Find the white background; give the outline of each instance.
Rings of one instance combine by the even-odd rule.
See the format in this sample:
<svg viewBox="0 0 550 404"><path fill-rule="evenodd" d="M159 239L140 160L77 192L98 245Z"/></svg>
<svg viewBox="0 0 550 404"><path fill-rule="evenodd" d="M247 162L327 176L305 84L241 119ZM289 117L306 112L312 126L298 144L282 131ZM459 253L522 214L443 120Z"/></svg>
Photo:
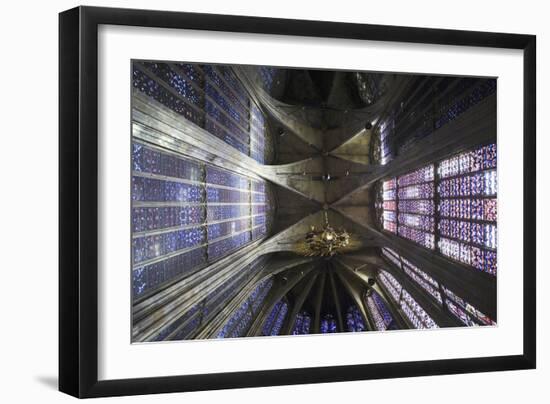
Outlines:
<svg viewBox="0 0 550 404"><path fill-rule="evenodd" d="M57 12L78 4L70 1L58 1L55 5L29 1L3 8L1 81L2 97L2 157L0 163L2 178L2 203L1 214L3 269L1 301L3 333L0 348L2 386L0 396L4 402L68 402L70 398L56 392L57 356ZM501 2L462 1L444 4L439 1L365 2L342 1L327 4L292 1L263 2L217 1L190 3L158 0L154 2L140 1L95 1L89 5L150 8L342 21L417 26L534 33L538 35L538 126L538 201L540 207L549 195L543 186L550 167L542 158L542 151L550 146L548 136L541 136L550 130L544 111L549 111L550 103L542 94L550 90L546 72L550 71L550 28L546 26L548 11L543 9L543 2L527 1L515 2L509 7ZM213 402L274 402L313 400L319 403L340 400L344 396L352 400L407 400L411 402L433 402L462 403L466 400L517 401L526 399L547 394L546 384L550 375L550 358L547 345L550 335L547 319L549 275L544 271L544 249L550 240L541 230L548 222L548 216L539 208L538 247L539 251L538 292L539 321L538 370L529 371L311 385L110 399L119 402Z"/></svg>

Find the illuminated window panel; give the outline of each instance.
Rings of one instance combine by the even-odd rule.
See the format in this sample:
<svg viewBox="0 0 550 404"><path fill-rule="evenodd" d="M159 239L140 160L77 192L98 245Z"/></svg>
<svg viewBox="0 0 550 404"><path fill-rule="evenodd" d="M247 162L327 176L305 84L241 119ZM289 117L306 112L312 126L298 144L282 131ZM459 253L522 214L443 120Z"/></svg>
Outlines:
<svg viewBox="0 0 550 404"><path fill-rule="evenodd" d="M432 234L421 230L408 227L407 226L399 225L398 228L398 235L402 237L412 241L426 248L431 249L435 249L435 236Z"/></svg>
<svg viewBox="0 0 550 404"><path fill-rule="evenodd" d="M191 83L187 81L187 78L181 76L172 70L168 64L162 63L158 63L142 62L142 65L152 72L158 77L162 79L178 92L182 97L198 107L202 105L204 98L201 92L196 89Z"/></svg>
<svg viewBox="0 0 550 404"><path fill-rule="evenodd" d="M231 88L238 97L244 100L248 100L248 95L245 89L234 73L232 68L224 66L217 66L218 70L222 76Z"/></svg>
<svg viewBox="0 0 550 404"><path fill-rule="evenodd" d="M388 259L395 265L399 268L402 268L400 257L396 252L389 248L382 248L382 254Z"/></svg>
<svg viewBox="0 0 550 404"><path fill-rule="evenodd" d="M404 199L420 199L433 198L434 192L434 187L433 183L423 183L425 184L420 184L404 187L400 187L398 193L399 200Z"/></svg>
<svg viewBox="0 0 550 404"><path fill-rule="evenodd" d="M133 86L140 91L164 105L175 112L182 115L187 119L201 127L203 116L203 112L193 107L181 98L176 96L156 81L134 66L133 73Z"/></svg>
<svg viewBox="0 0 550 404"><path fill-rule="evenodd" d="M206 190L207 196L207 202L220 203L248 203L250 198L248 191L238 190L233 190L214 187L207 186Z"/></svg>
<svg viewBox="0 0 550 404"><path fill-rule="evenodd" d="M203 226L197 228L187 229L160 234L135 238L132 241L134 263L148 260L180 250L190 248L204 243L206 239Z"/></svg>
<svg viewBox="0 0 550 404"><path fill-rule="evenodd" d="M221 237L241 232L248 229L250 224L248 219L243 219L239 220L231 221L221 223L209 224L207 228L208 240L214 240Z"/></svg>
<svg viewBox="0 0 550 404"><path fill-rule="evenodd" d="M224 95L220 94L218 90L214 86L209 83L206 83L205 90L206 95L211 99L222 109L237 123L247 128L248 126L248 112L241 107L239 103L231 103L227 101Z"/></svg>
<svg viewBox="0 0 550 404"><path fill-rule="evenodd" d="M251 235L249 231L247 231L231 237L226 238L208 245L208 255L209 261L214 261L219 259L225 256L251 241Z"/></svg>
<svg viewBox="0 0 550 404"><path fill-rule="evenodd" d="M366 328L362 315L359 310L357 306L353 305L354 306L350 306L346 312L346 316L345 318L347 330L349 332L360 332L365 330Z"/></svg>
<svg viewBox="0 0 550 404"><path fill-rule="evenodd" d="M403 213L398 214L399 223L409 227L429 232L433 232L435 225L435 221L434 217L430 216L419 215L413 214Z"/></svg>
<svg viewBox="0 0 550 404"><path fill-rule="evenodd" d="M382 182L381 192L382 206L383 209L381 213L380 218L381 224L383 229L390 232L397 233L396 201L396 196L397 178L392 178Z"/></svg>
<svg viewBox="0 0 550 404"><path fill-rule="evenodd" d="M429 328L439 328L435 322L416 301L401 285L391 274L383 270L379 271L378 279L383 286L393 299L401 308L403 312L413 326L418 329Z"/></svg>
<svg viewBox="0 0 550 404"><path fill-rule="evenodd" d="M217 206L207 205L207 220L212 221L225 220L249 215L250 209L250 205L225 205Z"/></svg>
<svg viewBox="0 0 550 404"><path fill-rule="evenodd" d="M320 324L320 332L323 334L332 333L336 333L337 331L337 325L335 317L331 314L324 314L321 319Z"/></svg>
<svg viewBox="0 0 550 404"><path fill-rule="evenodd" d="M497 168L497 155L496 144L490 144L490 145L479 147L472 151L468 151L452 157L439 163L438 168L438 173L441 178L453 177L458 175L471 173L486 169Z"/></svg>
<svg viewBox="0 0 550 404"><path fill-rule="evenodd" d="M442 179L437 190L441 198L438 208L441 218L439 226L441 237L438 243L439 251L445 256L485 272L496 275L497 223L497 174L496 167L497 163L496 144L492 144L464 152L445 160L440 163L438 171Z"/></svg>
<svg viewBox="0 0 550 404"><path fill-rule="evenodd" d="M267 234L267 227L265 226L259 226L254 228L253 228L251 232L251 238L252 240L256 240L260 238L265 237Z"/></svg>
<svg viewBox="0 0 550 404"><path fill-rule="evenodd" d="M435 322L414 299L406 290L402 291L401 307L406 316L414 326L414 327L418 329L431 328L439 328Z"/></svg>
<svg viewBox="0 0 550 404"><path fill-rule="evenodd" d="M473 325L497 325L494 321L458 296L448 289L443 286L443 290L445 295L445 301L448 308L454 315L466 325L470 326Z"/></svg>
<svg viewBox="0 0 550 404"><path fill-rule="evenodd" d="M439 284L433 278L406 259L402 256L403 265L403 269L406 274L415 282L420 286L440 304L442 303L442 299L441 294L439 291Z"/></svg>
<svg viewBox="0 0 550 404"><path fill-rule="evenodd" d="M497 174L496 170L491 170L469 175L442 180L438 187L438 192L440 196L444 198L451 197L482 196L492 196L497 194Z"/></svg>
<svg viewBox="0 0 550 404"><path fill-rule="evenodd" d="M377 292L374 291L366 297L367 306L368 310L372 317L377 331L383 331L388 329L393 322L393 318L391 314L380 296Z"/></svg>
<svg viewBox="0 0 550 404"><path fill-rule="evenodd" d="M187 78L195 83L201 88L204 81L204 75L201 69L194 64L178 63L175 65L184 73Z"/></svg>
<svg viewBox="0 0 550 404"><path fill-rule="evenodd" d="M146 292L154 289L166 282L181 276L189 275L206 264L206 257L205 248L201 247L175 256L153 264L138 267L133 269L132 277L134 297L138 297L142 295Z"/></svg>
<svg viewBox="0 0 550 404"><path fill-rule="evenodd" d="M302 312L297 314L295 322L291 334L294 335L303 335L310 334L311 324L311 315L303 310Z"/></svg>
<svg viewBox="0 0 550 404"><path fill-rule="evenodd" d="M205 122L205 129L209 132L237 150L246 155L250 154L249 153L249 148L248 144L243 143L230 134L228 130L218 125L216 120L211 118L207 115Z"/></svg>
<svg viewBox="0 0 550 404"><path fill-rule="evenodd" d="M428 165L428 166L418 169L412 172L402 176L398 177L398 183L399 187L406 187L411 185L424 183L434 181L434 165Z"/></svg>
<svg viewBox="0 0 550 404"><path fill-rule="evenodd" d="M164 202L175 202L196 203L203 202L203 194L201 185L195 185L179 182L133 176L132 179L132 200L137 201Z"/></svg>
<svg viewBox="0 0 550 404"><path fill-rule="evenodd" d="M396 303L399 303L401 296L402 287L398 281L390 274L386 271L380 270L378 278L382 284L389 293Z"/></svg>
<svg viewBox="0 0 550 404"><path fill-rule="evenodd" d="M266 66L261 66L258 68L263 87L267 92L271 91L275 75L276 75L277 71L275 68Z"/></svg>
<svg viewBox="0 0 550 404"><path fill-rule="evenodd" d="M218 334L216 338L227 338L240 337L245 335L250 327L255 314L257 313L259 308L263 305L264 300L272 286L274 281L270 278L259 283L254 289L249 296L233 314Z"/></svg>
<svg viewBox="0 0 550 404"><path fill-rule="evenodd" d="M240 140L246 144L248 144L249 140L249 136L247 132L242 128L233 120L226 115L221 112L223 110L215 102L210 100L211 99L206 99L205 104L205 111L208 116L213 120L217 122L222 126L228 130L230 135Z"/></svg>
<svg viewBox="0 0 550 404"><path fill-rule="evenodd" d="M228 187L248 190L249 186L249 179L245 177L231 172L223 169L212 166L206 166L206 182L210 184L222 185Z"/></svg>
<svg viewBox="0 0 550 404"><path fill-rule="evenodd" d="M399 212L406 213L415 213L425 215L434 215L435 211L434 200L399 200L398 206Z"/></svg>
<svg viewBox="0 0 550 404"><path fill-rule="evenodd" d="M190 332L198 326L199 320L195 315L199 312L199 304L196 304L188 309L187 311L176 320L166 327L161 330L157 335L153 337L153 341L161 341L167 339L167 337L177 329L183 324L187 322L187 324L180 329L178 333L182 334Z"/></svg>
<svg viewBox="0 0 550 404"><path fill-rule="evenodd" d="M459 99L447 108L445 110L439 117L435 119L435 129L439 128L443 126L447 123L453 120L472 106L475 105L488 96L495 93L496 89L496 79L491 79L489 80L484 80L484 82L477 86L469 93L464 97Z"/></svg>
<svg viewBox="0 0 550 404"><path fill-rule="evenodd" d="M132 208L132 227L134 232L138 232L190 225L203 223L205 218L205 210L203 206L182 206L178 207L154 207Z"/></svg>
<svg viewBox="0 0 550 404"><path fill-rule="evenodd" d="M264 325L262 329L262 335L267 336L274 336L279 335L282 326L288 311L288 304L282 301L278 301L275 305L266 319Z"/></svg>

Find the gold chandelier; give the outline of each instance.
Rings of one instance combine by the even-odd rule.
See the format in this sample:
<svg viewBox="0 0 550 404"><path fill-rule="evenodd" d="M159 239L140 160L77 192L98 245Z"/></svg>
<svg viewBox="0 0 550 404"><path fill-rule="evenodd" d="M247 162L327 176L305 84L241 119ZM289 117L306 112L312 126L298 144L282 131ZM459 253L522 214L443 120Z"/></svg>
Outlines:
<svg viewBox="0 0 550 404"><path fill-rule="evenodd" d="M316 230L315 226L311 226L310 231L306 233L305 238L298 243L296 252L301 255L308 256L330 257L348 250L354 249L354 242L350 234L344 229L336 230L329 224L327 212L325 210L325 224L321 230Z"/></svg>

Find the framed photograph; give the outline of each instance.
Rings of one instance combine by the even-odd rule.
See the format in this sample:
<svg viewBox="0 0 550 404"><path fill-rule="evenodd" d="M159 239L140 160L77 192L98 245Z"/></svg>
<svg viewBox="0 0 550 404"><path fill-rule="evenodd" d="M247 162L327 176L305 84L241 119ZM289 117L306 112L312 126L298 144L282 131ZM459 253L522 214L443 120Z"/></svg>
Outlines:
<svg viewBox="0 0 550 404"><path fill-rule="evenodd" d="M59 389L77 398L479 372L536 368L535 319L535 98L536 37L525 35L157 11L80 7L60 13L60 132L60 258Z"/></svg>

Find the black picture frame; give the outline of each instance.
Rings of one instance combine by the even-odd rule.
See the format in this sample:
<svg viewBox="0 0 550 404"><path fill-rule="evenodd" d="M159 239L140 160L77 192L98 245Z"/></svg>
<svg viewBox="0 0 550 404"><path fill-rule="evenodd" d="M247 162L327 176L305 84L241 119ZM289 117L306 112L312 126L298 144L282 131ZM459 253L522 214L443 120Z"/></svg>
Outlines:
<svg viewBox="0 0 550 404"><path fill-rule="evenodd" d="M59 18L59 235L59 390L77 397L96 397L313 383L525 369L534 369L536 365L536 216L536 36L526 35L313 21L143 10L79 7L60 13ZM524 51L523 128L524 155L523 160L524 177L523 282L523 355L473 358L291 369L98 381L98 173L98 28L100 24L317 37L413 43L519 49Z"/></svg>

